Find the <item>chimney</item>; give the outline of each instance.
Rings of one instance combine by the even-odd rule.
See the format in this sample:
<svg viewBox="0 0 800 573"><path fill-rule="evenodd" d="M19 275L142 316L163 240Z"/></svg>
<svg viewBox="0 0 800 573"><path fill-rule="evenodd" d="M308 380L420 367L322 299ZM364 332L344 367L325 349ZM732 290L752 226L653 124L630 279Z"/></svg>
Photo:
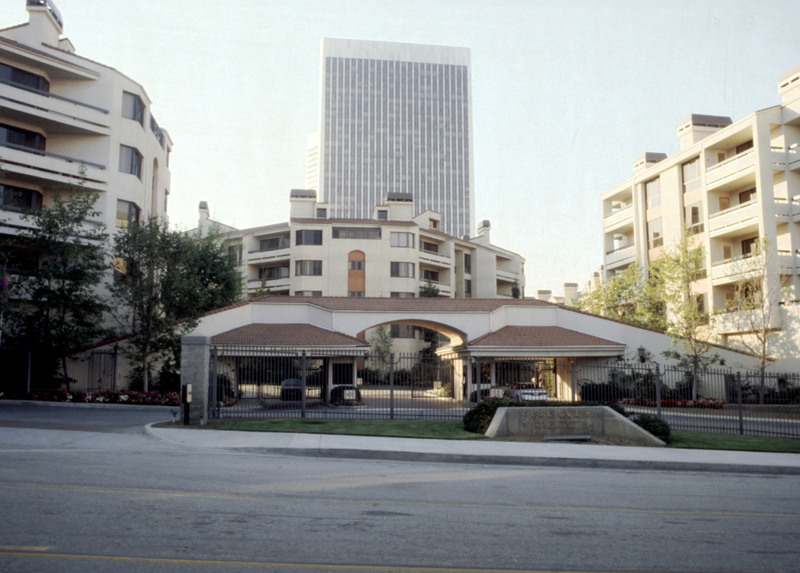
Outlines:
<svg viewBox="0 0 800 573"><path fill-rule="evenodd" d="M717 131L733 123L729 117L694 114L690 114L679 122L679 126L677 132L680 142L681 151L682 151Z"/></svg>
<svg viewBox="0 0 800 573"><path fill-rule="evenodd" d="M564 304L568 306L574 306L574 304L578 298L578 283L564 283Z"/></svg>
<svg viewBox="0 0 800 573"><path fill-rule="evenodd" d="M549 290L539 290L538 289L536 298L541 301L543 301L548 302L552 295L552 292Z"/></svg>
<svg viewBox="0 0 800 573"><path fill-rule="evenodd" d="M638 173L667 158L667 155L663 153L646 152L637 157L634 164L634 174Z"/></svg>
<svg viewBox="0 0 800 573"><path fill-rule="evenodd" d="M59 12L52 0L27 0L26 5L26 9L29 14L29 24L31 31L39 37L42 43L54 46L59 46L59 41L60 37L63 32L63 21Z"/></svg>

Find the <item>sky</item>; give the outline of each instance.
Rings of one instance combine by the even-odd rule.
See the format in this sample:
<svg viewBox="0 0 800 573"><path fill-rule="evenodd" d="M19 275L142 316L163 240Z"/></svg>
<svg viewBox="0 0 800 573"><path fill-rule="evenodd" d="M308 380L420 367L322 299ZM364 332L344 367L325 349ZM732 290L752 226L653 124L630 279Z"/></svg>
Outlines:
<svg viewBox="0 0 800 573"><path fill-rule="evenodd" d="M644 152L678 153L677 123L690 113L729 116L735 121L780 102L777 90L780 75L800 64L800 3L795 0L744 1L556 0L221 0L106 2L95 0L54 0L78 54L115 68L142 85L153 103L151 111L173 139L169 214L171 224L187 229L197 225L199 201L208 201L213 219L242 229L288 220L290 189L305 187L305 137L318 128L319 40L324 37L470 47L472 60L473 132L476 221L490 220L493 244L524 256L527 297L542 289L561 295L566 281L583 285L602 262L601 193L631 177L634 158ZM27 22L24 0L0 0L0 28Z"/></svg>

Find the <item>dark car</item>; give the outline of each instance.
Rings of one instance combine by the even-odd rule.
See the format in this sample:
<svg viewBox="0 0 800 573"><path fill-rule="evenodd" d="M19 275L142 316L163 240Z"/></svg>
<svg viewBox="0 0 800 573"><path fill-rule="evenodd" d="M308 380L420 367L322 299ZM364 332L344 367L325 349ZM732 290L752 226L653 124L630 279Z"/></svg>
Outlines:
<svg viewBox="0 0 800 573"><path fill-rule="evenodd" d="M298 379L287 379L282 381L280 393L280 400L285 401L298 401L302 400L302 395L303 391L302 386L302 380Z"/></svg>

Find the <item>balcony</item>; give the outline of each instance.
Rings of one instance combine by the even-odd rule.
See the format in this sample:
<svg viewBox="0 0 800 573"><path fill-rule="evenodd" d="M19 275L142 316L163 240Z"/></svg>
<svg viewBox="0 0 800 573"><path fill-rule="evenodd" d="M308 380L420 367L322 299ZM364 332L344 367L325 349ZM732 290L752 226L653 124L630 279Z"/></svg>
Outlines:
<svg viewBox="0 0 800 573"><path fill-rule="evenodd" d="M50 134L105 135L110 134L110 118L107 110L51 93L22 86L6 81L0 80L0 109L4 117L25 123L37 125Z"/></svg>
<svg viewBox="0 0 800 573"><path fill-rule="evenodd" d="M755 253L752 253L712 263L711 274L712 285L714 286L731 283L751 277L761 272L763 268L763 257Z"/></svg>
<svg viewBox="0 0 800 573"><path fill-rule="evenodd" d="M706 186L707 190L713 190L730 183L749 173L754 173L755 163L756 158L755 149L751 148L723 162L710 167L706 172Z"/></svg>
<svg viewBox="0 0 800 573"><path fill-rule="evenodd" d="M622 246L610 251L606 251L605 264L607 270L632 263L636 260L636 250L634 244Z"/></svg>
<svg viewBox="0 0 800 573"><path fill-rule="evenodd" d="M603 223L605 232L612 232L629 225L632 226L634 219L634 212L633 205L631 204L623 208L612 212L612 213L605 217Z"/></svg>
<svg viewBox="0 0 800 573"><path fill-rule="evenodd" d="M770 327L776 329L781 329L783 322L783 307L779 306L775 306L767 310L764 316L759 310L753 311L748 311L734 310L716 315L714 319L714 327L717 332L721 334L735 334L745 332L750 332L756 329L760 329L763 322L768 322Z"/></svg>
<svg viewBox="0 0 800 573"><path fill-rule="evenodd" d="M80 159L32 149L9 143L0 143L0 163L9 178L31 182L48 188L54 184L77 184L82 178L84 188L94 191L106 191L108 187L105 166ZM80 172L83 165L85 171L83 179Z"/></svg>
<svg viewBox="0 0 800 573"><path fill-rule="evenodd" d="M752 228L758 229L758 221L760 214L760 204L756 198L743 204L738 205L710 215L709 220L709 229L711 237L718 237L731 235L741 232L748 231Z"/></svg>
<svg viewBox="0 0 800 573"><path fill-rule="evenodd" d="M514 272L496 269L496 280L504 282L513 283L519 281L520 275Z"/></svg>
<svg viewBox="0 0 800 573"><path fill-rule="evenodd" d="M268 250L260 250L248 251L245 260L249 264L253 264L282 261L290 259L290 248L288 247Z"/></svg>

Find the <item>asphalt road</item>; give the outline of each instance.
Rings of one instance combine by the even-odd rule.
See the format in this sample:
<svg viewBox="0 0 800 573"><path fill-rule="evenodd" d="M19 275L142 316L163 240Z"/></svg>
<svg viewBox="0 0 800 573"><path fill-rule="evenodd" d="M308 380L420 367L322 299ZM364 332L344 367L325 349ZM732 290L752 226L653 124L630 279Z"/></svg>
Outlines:
<svg viewBox="0 0 800 573"><path fill-rule="evenodd" d="M85 427L83 431L53 429L53 422L42 421L39 428L7 426L8 422L35 424L39 414L0 408L0 571L88 571L380 571L676 571L713 572L797 571L800 554L796 533L800 524L800 478L669 472L579 470L307 458L199 450L184 451L129 429L151 413L123 411L85 421L87 413L67 408L46 418L61 424Z"/></svg>

